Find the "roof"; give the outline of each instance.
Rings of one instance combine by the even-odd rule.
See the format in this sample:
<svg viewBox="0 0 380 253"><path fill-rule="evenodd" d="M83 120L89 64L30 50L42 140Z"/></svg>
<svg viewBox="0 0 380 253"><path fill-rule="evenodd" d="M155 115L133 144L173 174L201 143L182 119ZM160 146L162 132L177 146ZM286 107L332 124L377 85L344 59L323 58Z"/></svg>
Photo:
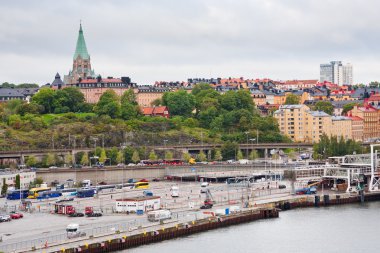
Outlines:
<svg viewBox="0 0 380 253"><path fill-rule="evenodd" d="M310 114L315 117L330 117L330 115L322 111L309 111Z"/></svg>
<svg viewBox="0 0 380 253"><path fill-rule="evenodd" d="M306 105L299 104L295 104L297 105L282 105L281 104L280 109L299 109L305 106Z"/></svg>
<svg viewBox="0 0 380 253"><path fill-rule="evenodd" d="M354 121L363 121L363 119L357 116L349 116L347 117Z"/></svg>
<svg viewBox="0 0 380 253"><path fill-rule="evenodd" d="M0 97L24 97L24 95L16 89L8 88L0 88Z"/></svg>
<svg viewBox="0 0 380 253"><path fill-rule="evenodd" d="M106 79L102 79L101 78L100 83L122 83L122 80L118 78L107 78ZM98 83L98 82L97 78L93 78L95 79L85 79L81 80L81 82L79 83L83 84Z"/></svg>
<svg viewBox="0 0 380 253"><path fill-rule="evenodd" d="M164 114L165 111L168 111L168 108L165 106L157 106L155 107L144 107L143 110L143 114L146 115L163 114Z"/></svg>
<svg viewBox="0 0 380 253"><path fill-rule="evenodd" d="M59 73L57 73L54 80L51 85L52 86L63 86L64 84L60 77Z"/></svg>
<svg viewBox="0 0 380 253"><path fill-rule="evenodd" d="M330 118L334 121L351 120L351 118L343 116L333 116Z"/></svg>
<svg viewBox="0 0 380 253"><path fill-rule="evenodd" d="M87 59L86 60L90 59L90 55L88 53L85 41L81 24L80 23L80 27L77 41L76 48L74 55L74 60L78 58L79 56L83 59Z"/></svg>
<svg viewBox="0 0 380 253"><path fill-rule="evenodd" d="M132 198L116 199L116 201L137 201L135 202L140 201L149 200L156 199L160 199L160 196L140 196Z"/></svg>

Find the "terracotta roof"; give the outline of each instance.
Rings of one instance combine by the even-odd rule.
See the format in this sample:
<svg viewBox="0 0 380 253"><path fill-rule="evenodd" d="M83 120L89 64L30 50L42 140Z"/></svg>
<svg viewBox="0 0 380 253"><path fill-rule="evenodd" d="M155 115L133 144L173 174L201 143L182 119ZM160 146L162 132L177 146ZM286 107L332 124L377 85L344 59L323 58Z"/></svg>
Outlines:
<svg viewBox="0 0 380 253"><path fill-rule="evenodd" d="M156 107L144 107L143 110L143 114L146 115L163 114L164 114L165 111L169 109L165 106L158 106Z"/></svg>
<svg viewBox="0 0 380 253"><path fill-rule="evenodd" d="M101 79L101 83L122 83L122 80L121 79L115 78L110 79L106 78L108 79ZM81 82L79 83L85 84L94 83L98 83L97 79L96 78L94 79L87 79L81 80Z"/></svg>

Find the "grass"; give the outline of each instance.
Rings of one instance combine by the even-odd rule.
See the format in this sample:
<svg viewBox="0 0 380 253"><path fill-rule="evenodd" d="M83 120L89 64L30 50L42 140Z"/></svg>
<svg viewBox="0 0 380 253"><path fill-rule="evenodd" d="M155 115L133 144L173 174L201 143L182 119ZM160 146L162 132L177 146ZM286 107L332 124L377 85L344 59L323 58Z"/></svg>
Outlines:
<svg viewBox="0 0 380 253"><path fill-rule="evenodd" d="M53 121L55 119L63 117L67 115L75 115L75 117L79 119L83 119L88 116L96 116L96 114L94 113L65 113L61 114L45 114L41 115L42 120L48 125L50 125Z"/></svg>

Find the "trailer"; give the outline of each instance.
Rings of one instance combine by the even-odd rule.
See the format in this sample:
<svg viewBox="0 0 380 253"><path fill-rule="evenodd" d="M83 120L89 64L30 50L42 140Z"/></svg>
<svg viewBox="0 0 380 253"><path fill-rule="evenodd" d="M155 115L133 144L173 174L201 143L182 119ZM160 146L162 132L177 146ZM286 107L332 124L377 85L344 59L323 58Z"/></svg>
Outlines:
<svg viewBox="0 0 380 253"><path fill-rule="evenodd" d="M168 210L155 210L157 211L153 211L149 212L147 216L148 220L148 221L155 222L164 220L173 218L172 217L172 213Z"/></svg>

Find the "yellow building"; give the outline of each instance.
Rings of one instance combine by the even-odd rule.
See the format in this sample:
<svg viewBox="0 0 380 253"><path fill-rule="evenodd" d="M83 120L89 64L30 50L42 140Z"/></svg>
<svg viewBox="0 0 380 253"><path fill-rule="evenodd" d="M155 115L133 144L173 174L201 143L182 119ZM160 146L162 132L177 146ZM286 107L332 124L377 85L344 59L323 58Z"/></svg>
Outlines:
<svg viewBox="0 0 380 253"><path fill-rule="evenodd" d="M274 113L274 117L277 119L281 133L287 136L291 139L296 142L309 142L314 143L319 141L321 135L326 134L330 136L331 134L331 127L332 123L331 116L323 112L319 111L311 111L310 108L305 105L283 105Z"/></svg>
<svg viewBox="0 0 380 253"><path fill-rule="evenodd" d="M353 139L352 122L352 121L349 117L339 116L332 116L331 119L332 119L331 132L331 136L337 136L339 140L340 136L346 140L351 139Z"/></svg>
<svg viewBox="0 0 380 253"><path fill-rule="evenodd" d="M379 114L379 110L376 109L369 106L364 107L360 107L356 106L354 108L347 113L347 115L351 117L355 116L359 117L363 119L363 139L364 141L378 138L380 137Z"/></svg>

